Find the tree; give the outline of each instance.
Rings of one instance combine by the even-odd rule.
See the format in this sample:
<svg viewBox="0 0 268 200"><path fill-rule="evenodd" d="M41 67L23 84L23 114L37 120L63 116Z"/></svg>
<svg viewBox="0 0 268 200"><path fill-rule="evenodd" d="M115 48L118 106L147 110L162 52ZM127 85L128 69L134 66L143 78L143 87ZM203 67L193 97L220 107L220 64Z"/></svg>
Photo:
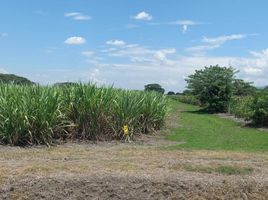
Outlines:
<svg viewBox="0 0 268 200"><path fill-rule="evenodd" d="M191 91L189 90L184 90L182 94L185 95L191 95Z"/></svg>
<svg viewBox="0 0 268 200"><path fill-rule="evenodd" d="M31 81L26 78L22 77L12 74L1 74L0 72L0 83L5 84L11 84L26 85L31 85L35 83Z"/></svg>
<svg viewBox="0 0 268 200"><path fill-rule="evenodd" d="M171 91L170 91L166 94L169 95L175 95L175 92Z"/></svg>
<svg viewBox="0 0 268 200"><path fill-rule="evenodd" d="M245 82L244 80L240 79L235 79L233 83L233 95L238 96L245 96L252 95L256 93L256 88L250 84L253 84L250 82Z"/></svg>
<svg viewBox="0 0 268 200"><path fill-rule="evenodd" d="M200 70L196 70L194 74L189 76L186 80L188 84L187 88L190 90L191 94L195 95L202 105L206 105L208 110L212 112L223 112L227 110L227 105L230 100L232 95L234 76L236 72L233 68L221 67L218 65L215 66L205 67L205 69Z"/></svg>
<svg viewBox="0 0 268 200"><path fill-rule="evenodd" d="M161 85L154 83L153 84L149 84L145 85L145 91L154 91L164 94L165 90L166 89L163 89Z"/></svg>

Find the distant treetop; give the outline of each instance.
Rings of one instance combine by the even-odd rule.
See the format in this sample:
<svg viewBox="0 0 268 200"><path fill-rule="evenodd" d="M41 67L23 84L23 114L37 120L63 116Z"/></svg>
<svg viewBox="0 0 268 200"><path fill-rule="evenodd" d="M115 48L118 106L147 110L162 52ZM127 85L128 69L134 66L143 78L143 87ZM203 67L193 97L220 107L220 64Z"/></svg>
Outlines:
<svg viewBox="0 0 268 200"><path fill-rule="evenodd" d="M55 83L54 86L74 86L80 83L72 82L57 82L59 83Z"/></svg>
<svg viewBox="0 0 268 200"><path fill-rule="evenodd" d="M175 95L175 92L171 91L170 91L166 94L169 95Z"/></svg>
<svg viewBox="0 0 268 200"><path fill-rule="evenodd" d="M4 74L0 73L0 85L1 83L4 84L10 84L25 85L30 85L35 84L35 83L24 77L22 77L12 74Z"/></svg>
<svg viewBox="0 0 268 200"><path fill-rule="evenodd" d="M154 91L159 92L163 94L164 94L165 90L166 89L162 88L162 86L156 83L152 83L154 84L149 84L145 85L145 91Z"/></svg>

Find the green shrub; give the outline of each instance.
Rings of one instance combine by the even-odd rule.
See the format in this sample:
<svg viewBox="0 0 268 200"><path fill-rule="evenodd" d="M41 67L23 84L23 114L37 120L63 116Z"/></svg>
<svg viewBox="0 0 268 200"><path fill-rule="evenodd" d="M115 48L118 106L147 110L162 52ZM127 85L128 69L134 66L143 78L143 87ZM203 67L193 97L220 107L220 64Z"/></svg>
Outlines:
<svg viewBox="0 0 268 200"><path fill-rule="evenodd" d="M267 126L268 124L268 92L266 91L259 91L255 96L235 97L232 98L230 104L230 113L235 115L236 116L241 118L245 118L247 120L251 120L257 125L262 125Z"/></svg>
<svg viewBox="0 0 268 200"><path fill-rule="evenodd" d="M253 103L254 97L252 96L233 96L230 101L229 112L239 118L243 118L247 120L248 120L252 119L254 112L253 107Z"/></svg>
<svg viewBox="0 0 268 200"><path fill-rule="evenodd" d="M268 91L258 92L253 102L253 106L254 112L252 118L252 119L255 123L259 125L263 125L267 126L268 124Z"/></svg>
<svg viewBox="0 0 268 200"><path fill-rule="evenodd" d="M198 99L193 95L178 95L177 98L180 102L188 104L196 105L200 105L200 103Z"/></svg>

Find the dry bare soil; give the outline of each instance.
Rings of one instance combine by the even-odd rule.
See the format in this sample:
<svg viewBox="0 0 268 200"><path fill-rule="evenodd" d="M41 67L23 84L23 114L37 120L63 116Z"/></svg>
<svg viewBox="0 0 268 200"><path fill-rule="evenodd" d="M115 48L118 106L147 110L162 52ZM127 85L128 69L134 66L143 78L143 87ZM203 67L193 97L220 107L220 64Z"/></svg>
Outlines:
<svg viewBox="0 0 268 200"><path fill-rule="evenodd" d="M55 147L47 148L43 147L33 148L0 147L0 199L268 199L268 155L262 154L239 153L218 151L187 151L179 150L169 151L160 147L166 143L159 138L154 143L148 141L131 144L113 143L83 144L69 143Z"/></svg>

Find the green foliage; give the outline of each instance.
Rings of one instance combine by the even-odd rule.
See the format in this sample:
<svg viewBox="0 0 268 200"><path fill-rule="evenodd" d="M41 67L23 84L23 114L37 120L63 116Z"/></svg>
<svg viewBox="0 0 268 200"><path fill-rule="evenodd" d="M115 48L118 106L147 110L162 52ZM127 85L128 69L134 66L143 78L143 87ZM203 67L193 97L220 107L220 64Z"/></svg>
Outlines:
<svg viewBox="0 0 268 200"><path fill-rule="evenodd" d="M166 94L169 95L175 95L175 92L171 91L170 91Z"/></svg>
<svg viewBox="0 0 268 200"><path fill-rule="evenodd" d="M187 89L188 90L184 90L182 94L183 95L192 95L191 91Z"/></svg>
<svg viewBox="0 0 268 200"><path fill-rule="evenodd" d="M247 120L251 120L257 125L267 126L268 124L268 92L263 90L258 92L253 96L243 96L245 97L239 96L233 97L230 103L230 113L233 114L238 117L243 118Z"/></svg>
<svg viewBox="0 0 268 200"><path fill-rule="evenodd" d="M257 124L259 125L263 125L267 126L268 124L268 91L264 91L262 92L258 92L253 102L253 107L254 113L252 117L253 121Z"/></svg>
<svg viewBox="0 0 268 200"><path fill-rule="evenodd" d="M60 99L60 95L55 88L35 86L0 85L0 143L19 145L34 144L50 144L54 139L58 138L60 134L64 132L64 128L66 124L66 117L62 111L62 104Z"/></svg>
<svg viewBox="0 0 268 200"><path fill-rule="evenodd" d="M232 96L230 103L229 112L239 118L243 118L247 120L251 120L253 116L254 113L253 104L254 97L252 96L234 96L233 98Z"/></svg>
<svg viewBox="0 0 268 200"><path fill-rule="evenodd" d="M215 66L206 67L202 70L196 70L195 74L188 76L190 77L186 80L188 84L188 89L190 89L183 92L189 95L180 96L179 100L184 103L195 104L194 97L198 99L201 105L207 107L208 111L217 112L228 112L235 115L236 117L243 118L247 120L251 120L255 123L261 125L268 125L268 93L266 89L258 90L250 84L253 84L240 79L234 79L235 72L233 68L220 67L217 65ZM195 95L192 97L190 94Z"/></svg>
<svg viewBox="0 0 268 200"><path fill-rule="evenodd" d="M235 72L233 68L221 67L217 65L215 66L205 67L205 69L195 71L195 74L189 76L186 80L188 84L188 88L192 94L198 98L202 105L206 105L208 110L214 112L222 112L226 111L229 100L230 101L232 94L232 90L233 86L232 85L234 77Z"/></svg>
<svg viewBox="0 0 268 200"><path fill-rule="evenodd" d="M151 131L158 130L163 124L166 111L166 99L163 95L156 93L149 93L134 91L119 90L109 87L110 88L102 87L100 88L95 85L76 84L63 86L43 87L35 85L31 86L0 85L0 143L16 145L49 144L53 143L57 139L73 138L89 140L116 139L132 138L136 133L147 133ZM129 128L129 135L124 135L122 128L126 124Z"/></svg>
<svg viewBox="0 0 268 200"><path fill-rule="evenodd" d="M158 92L164 94L165 90L166 89L163 89L161 85L154 83L153 84L149 84L145 85L145 91L153 91Z"/></svg>
<svg viewBox="0 0 268 200"><path fill-rule="evenodd" d="M254 95L256 92L256 88L250 84L253 84L251 83L243 81L245 80L239 79L235 79L233 85L233 95L236 96L245 96Z"/></svg>
<svg viewBox="0 0 268 200"><path fill-rule="evenodd" d="M22 77L12 74L1 74L0 72L0 85L1 83L4 84L10 84L25 85L30 85L34 84L34 83L26 78Z"/></svg>
<svg viewBox="0 0 268 200"><path fill-rule="evenodd" d="M179 95L178 97L177 95L177 100L183 103L195 105L200 105L200 103L198 99L193 95Z"/></svg>

